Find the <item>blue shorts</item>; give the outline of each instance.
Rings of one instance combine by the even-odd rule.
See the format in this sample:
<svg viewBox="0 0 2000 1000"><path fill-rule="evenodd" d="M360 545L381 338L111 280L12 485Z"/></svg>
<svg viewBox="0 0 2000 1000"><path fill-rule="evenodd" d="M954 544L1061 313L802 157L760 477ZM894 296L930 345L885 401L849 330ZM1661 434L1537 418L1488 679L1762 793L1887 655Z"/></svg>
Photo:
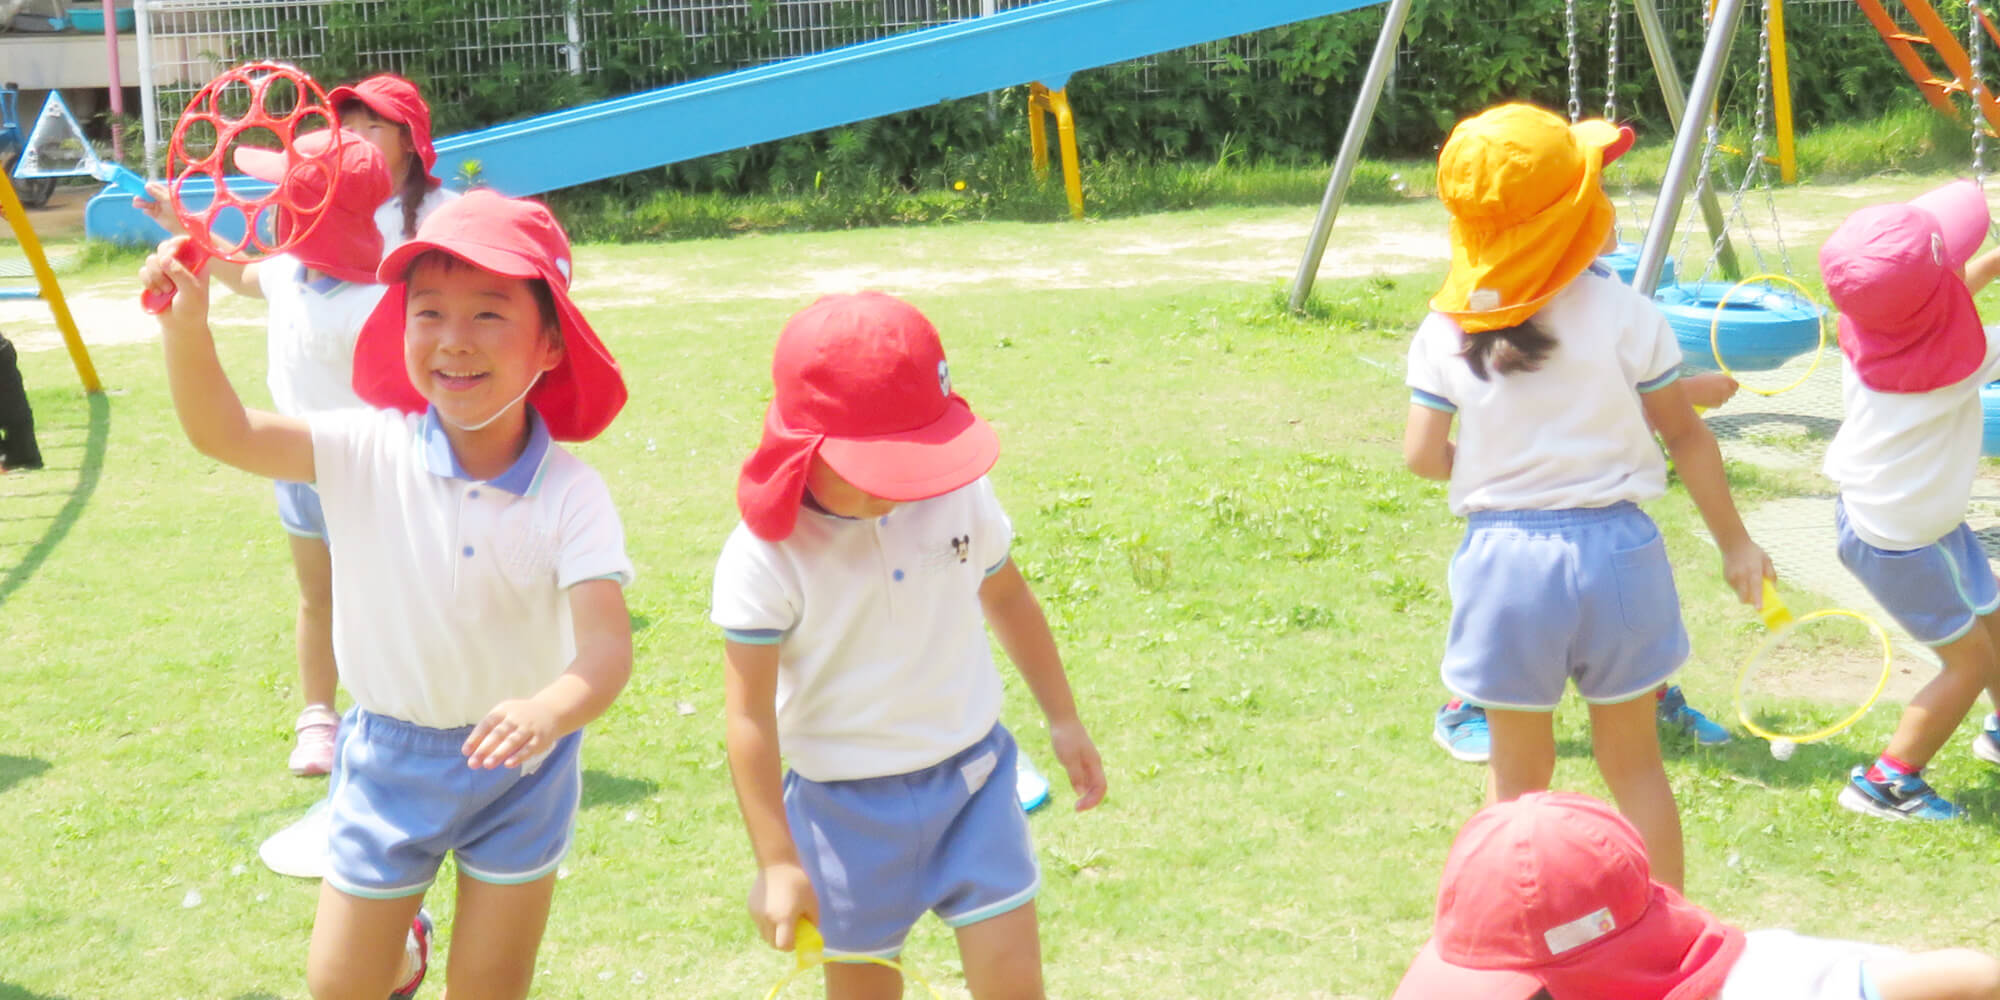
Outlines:
<svg viewBox="0 0 2000 1000"><path fill-rule="evenodd" d="M314 485L280 480L274 482L279 518L286 531L293 536L312 539L324 539L326 535L325 521L319 496Z"/></svg>
<svg viewBox="0 0 2000 1000"><path fill-rule="evenodd" d="M1445 686L1462 699L1488 708L1554 711L1570 679L1586 702L1610 705L1647 694L1669 678L1688 657L1689 645L1663 540L1651 519L1633 503L1619 503L1608 507L1542 511L1475 511L1448 573L1453 610L1441 673Z"/></svg>
<svg viewBox="0 0 2000 1000"><path fill-rule="evenodd" d="M1964 522L1936 542L1918 549L1895 551L1877 548L1857 537L1849 526L1843 504L1836 500L1836 525L1839 559L1902 628L1927 646L1942 646L1957 640L1971 630L1978 618L2000 609L2000 585L1976 536Z"/></svg>
<svg viewBox="0 0 2000 1000"><path fill-rule="evenodd" d="M580 758L581 730L563 738L540 760L520 768L472 769L460 749L472 727L441 731L354 709L341 721L329 789L331 850L326 882L350 895L368 898L397 898L425 892L447 852L453 852L460 873L493 884L518 884L534 881L554 871L569 848L581 789Z"/></svg>
<svg viewBox="0 0 2000 1000"><path fill-rule="evenodd" d="M949 926L960 927L995 917L1031 902L1040 888L1040 875L1026 819L1015 794L1017 747L1009 732L998 724L982 740L936 765L909 774L821 783L787 773L784 798L790 829L818 899L821 930L829 951L888 958L899 954L908 931L926 910L934 912Z"/></svg>

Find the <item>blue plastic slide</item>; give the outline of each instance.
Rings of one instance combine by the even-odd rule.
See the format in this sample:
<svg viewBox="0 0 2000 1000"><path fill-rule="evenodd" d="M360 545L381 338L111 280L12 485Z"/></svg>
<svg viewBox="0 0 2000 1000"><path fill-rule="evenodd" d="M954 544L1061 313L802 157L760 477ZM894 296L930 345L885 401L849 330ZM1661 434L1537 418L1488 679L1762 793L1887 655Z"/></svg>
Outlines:
<svg viewBox="0 0 2000 1000"><path fill-rule="evenodd" d="M478 182L511 196L534 194L1030 82L1060 89L1074 72L1381 3L1376 0L1049 0L1033 5L595 103L440 139L438 175L451 181L476 160ZM163 237L158 227L129 207L129 199L107 192L92 199L85 217L89 236L123 242L147 242Z"/></svg>

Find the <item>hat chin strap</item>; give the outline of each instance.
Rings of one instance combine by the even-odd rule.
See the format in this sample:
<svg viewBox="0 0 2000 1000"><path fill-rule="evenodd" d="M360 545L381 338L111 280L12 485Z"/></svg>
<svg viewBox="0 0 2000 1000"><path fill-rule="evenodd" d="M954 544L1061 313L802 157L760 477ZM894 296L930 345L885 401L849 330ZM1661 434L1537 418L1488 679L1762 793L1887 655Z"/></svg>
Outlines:
<svg viewBox="0 0 2000 1000"><path fill-rule="evenodd" d="M474 424L463 424L439 414L440 419L457 429L467 432L477 432L492 424L522 401L538 384L539 384L540 372L522 391L485 419Z"/></svg>

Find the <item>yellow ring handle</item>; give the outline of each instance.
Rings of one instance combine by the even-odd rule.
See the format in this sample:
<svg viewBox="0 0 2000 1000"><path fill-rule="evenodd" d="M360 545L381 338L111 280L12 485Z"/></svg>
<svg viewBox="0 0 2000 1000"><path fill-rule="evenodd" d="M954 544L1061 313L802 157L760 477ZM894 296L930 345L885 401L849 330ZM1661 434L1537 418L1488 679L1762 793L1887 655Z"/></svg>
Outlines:
<svg viewBox="0 0 2000 1000"><path fill-rule="evenodd" d="M1762 396L1774 396L1802 385L1816 370L1824 354L1826 343L1826 314L1823 310L1818 319L1818 340L1811 364L1799 378L1780 388L1768 390L1744 384L1723 359L1719 343L1719 329L1728 302L1738 289L1752 283L1779 282L1789 285L1798 292L1803 300L1817 306L1810 291L1797 281L1787 276L1774 273L1765 273L1751 276L1735 283L1724 294L1717 304L1711 324L1711 350L1720 371L1727 376L1736 380L1741 387Z"/></svg>
<svg viewBox="0 0 2000 1000"><path fill-rule="evenodd" d="M1821 609L1792 619L1780 604L1775 610L1769 604L1771 593L1767 582L1766 621L1775 617L1772 612L1785 615L1785 623L1769 632L1738 673L1735 696L1738 719L1749 732L1768 741L1786 740L1798 744L1818 742L1840 733L1861 719L1872 707L1886 688L1893 665L1893 650L1887 632L1871 617L1846 609ZM1752 720L1745 706L1745 691L1751 671L1772 646L1797 628L1813 620L1837 617L1851 618L1864 624L1874 633L1882 648L1883 659L1882 670L1873 691L1854 712L1837 722L1820 730L1801 735L1787 735L1768 730Z"/></svg>
<svg viewBox="0 0 2000 1000"><path fill-rule="evenodd" d="M829 954L825 952L823 938L811 921L801 918L796 926L794 951L796 956L796 966L779 980L766 995L765 1000L776 1000L785 988L805 973L834 962L866 963L887 967L923 987L934 1000L943 1000L942 995L930 982L891 959L865 955Z"/></svg>

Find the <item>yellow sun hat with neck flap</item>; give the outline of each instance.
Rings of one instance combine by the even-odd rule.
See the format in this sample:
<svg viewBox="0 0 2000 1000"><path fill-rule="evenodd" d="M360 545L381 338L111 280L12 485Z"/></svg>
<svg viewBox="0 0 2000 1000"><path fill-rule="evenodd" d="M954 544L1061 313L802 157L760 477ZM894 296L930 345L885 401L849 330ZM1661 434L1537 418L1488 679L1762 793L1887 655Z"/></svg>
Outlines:
<svg viewBox="0 0 2000 1000"><path fill-rule="evenodd" d="M1558 114L1527 103L1510 103L1491 108L1457 124L1439 154L1438 193L1450 214L1451 269L1430 306L1457 321L1467 334L1503 329L1523 323L1599 256L1613 224L1614 208L1600 181L1603 167L1630 148L1634 135L1629 128L1595 118L1567 124Z"/></svg>

